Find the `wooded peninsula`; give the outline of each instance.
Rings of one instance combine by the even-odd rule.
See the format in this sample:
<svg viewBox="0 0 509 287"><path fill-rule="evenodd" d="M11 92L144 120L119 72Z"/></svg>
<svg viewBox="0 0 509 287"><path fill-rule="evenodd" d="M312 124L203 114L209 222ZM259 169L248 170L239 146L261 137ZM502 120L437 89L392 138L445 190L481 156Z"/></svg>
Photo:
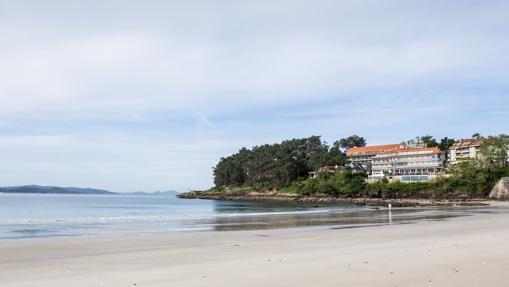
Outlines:
<svg viewBox="0 0 509 287"><path fill-rule="evenodd" d="M473 138L481 139L476 156L467 157L450 165L449 150L459 141L446 137L438 140L428 135L418 138L421 146L439 149L444 158L443 169L431 180L408 182L391 179L390 175L374 180L368 180L369 170L359 170L352 166L347 151L353 148L366 147L366 140L362 137L355 135L335 141L332 146L322 141L320 136L287 140L279 143L256 146L250 149L242 148L237 153L220 159L219 163L213 168L215 186L208 191L186 193L182 194L181 198L199 198L241 200L248 199L296 200L307 201L335 201L373 203L402 199L411 200L453 201L478 200L486 199L494 186L501 178L509 176L508 159L509 135L504 135L483 137L474 133ZM339 167L332 172L319 172L330 166Z"/></svg>

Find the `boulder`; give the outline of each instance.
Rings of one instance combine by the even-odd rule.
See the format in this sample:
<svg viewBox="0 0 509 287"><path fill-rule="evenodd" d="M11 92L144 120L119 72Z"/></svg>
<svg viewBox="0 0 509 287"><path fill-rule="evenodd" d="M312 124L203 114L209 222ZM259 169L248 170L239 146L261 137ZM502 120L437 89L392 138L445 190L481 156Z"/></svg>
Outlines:
<svg viewBox="0 0 509 287"><path fill-rule="evenodd" d="M198 194L196 191L191 191L187 192L183 192L181 193L176 197L180 198L185 199L193 199L197 198Z"/></svg>
<svg viewBox="0 0 509 287"><path fill-rule="evenodd" d="M504 200L509 200L509 177L505 177L501 179L500 180L491 191L489 195L489 198L493 199Z"/></svg>

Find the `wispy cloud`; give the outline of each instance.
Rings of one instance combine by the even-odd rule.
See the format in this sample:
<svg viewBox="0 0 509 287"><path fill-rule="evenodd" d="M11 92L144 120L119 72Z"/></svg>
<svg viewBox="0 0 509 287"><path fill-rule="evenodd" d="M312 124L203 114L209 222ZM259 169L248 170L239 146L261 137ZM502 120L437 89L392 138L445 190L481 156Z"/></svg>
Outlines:
<svg viewBox="0 0 509 287"><path fill-rule="evenodd" d="M292 137L322 134L329 141L354 133L362 134L372 142L394 141L425 133L462 137L476 131L498 133L508 131L501 123L508 121L509 57L506 52L509 46L505 27L509 26L507 1L442 1L435 3L416 1L213 1L155 1L142 2L92 1L80 2L58 1L6 1L0 2L0 142L1 152L8 152L10 170L0 174L0 180L14 184L29 182L79 184L122 190L206 187L211 184L211 166L221 157L241 147ZM83 176L85 169L96 176Z"/></svg>

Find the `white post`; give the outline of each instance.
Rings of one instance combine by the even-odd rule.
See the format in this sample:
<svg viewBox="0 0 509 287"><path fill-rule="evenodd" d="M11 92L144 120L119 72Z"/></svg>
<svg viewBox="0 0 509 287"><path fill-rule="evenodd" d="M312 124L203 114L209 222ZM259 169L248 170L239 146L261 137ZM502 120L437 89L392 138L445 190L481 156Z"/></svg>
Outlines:
<svg viewBox="0 0 509 287"><path fill-rule="evenodd" d="M389 224L392 224L392 212L391 208L392 210L392 205L390 204L388 204L389 212Z"/></svg>

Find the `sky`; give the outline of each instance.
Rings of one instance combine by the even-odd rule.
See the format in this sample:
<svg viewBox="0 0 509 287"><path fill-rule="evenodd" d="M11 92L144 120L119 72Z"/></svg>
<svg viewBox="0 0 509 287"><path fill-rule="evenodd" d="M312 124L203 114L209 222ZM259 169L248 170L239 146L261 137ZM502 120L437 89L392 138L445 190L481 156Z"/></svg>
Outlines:
<svg viewBox="0 0 509 287"><path fill-rule="evenodd" d="M316 135L330 143L353 134L364 136L369 144L397 143L417 136L429 134L438 137L466 138L477 132L483 135L509 133L509 16L509 1L422 1L256 0L116 1L112 0L56 1L0 0L0 186L32 184L102 188L117 192L203 189L212 186L212 168L220 158L245 147Z"/></svg>

